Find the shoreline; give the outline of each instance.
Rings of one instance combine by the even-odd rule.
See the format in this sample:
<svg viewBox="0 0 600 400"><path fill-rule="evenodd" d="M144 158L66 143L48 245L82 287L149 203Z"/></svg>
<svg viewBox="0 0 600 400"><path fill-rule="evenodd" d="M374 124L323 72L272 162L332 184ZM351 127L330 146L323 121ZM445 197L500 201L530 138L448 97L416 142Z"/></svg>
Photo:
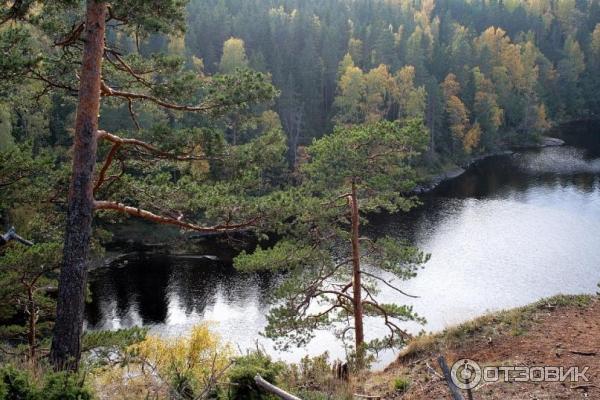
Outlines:
<svg viewBox="0 0 600 400"><path fill-rule="evenodd" d="M111 243L113 248L102 257L91 262L89 270L92 271L114 265L126 265L129 258L140 254L162 254L166 256L176 256L180 255L177 248L184 254L190 254L191 247L203 244L208 239L220 237L220 234L196 235L182 239L175 239L172 228L164 228L159 231L166 233L171 233L166 240L159 241L157 237L153 237L151 241L147 242L142 239L146 235L139 235L135 226L144 228L146 223L142 222L138 225L134 224L132 230L125 228L125 237L121 237L123 232L114 232L118 238ZM462 165L455 165L421 180L409 194L418 196L427 194L432 192L442 184L457 178L465 173L476 164L492 157L510 155L518 151L565 145L564 141L554 137L542 136L539 143L517 146L513 146L509 149L500 150L475 156ZM205 257L214 257L210 255Z"/></svg>
<svg viewBox="0 0 600 400"><path fill-rule="evenodd" d="M436 174L420 183L416 187L410 194L417 195L421 195L429 193L433 191L440 185L445 182L459 177L465 173L470 168L479 162L492 157L508 155L514 154L517 151L531 149L538 149L548 147L557 147L562 146L566 143L562 139L546 136L542 136L539 143L529 145L511 146L510 149L500 150L476 156L467 161L464 165L456 165L441 172Z"/></svg>

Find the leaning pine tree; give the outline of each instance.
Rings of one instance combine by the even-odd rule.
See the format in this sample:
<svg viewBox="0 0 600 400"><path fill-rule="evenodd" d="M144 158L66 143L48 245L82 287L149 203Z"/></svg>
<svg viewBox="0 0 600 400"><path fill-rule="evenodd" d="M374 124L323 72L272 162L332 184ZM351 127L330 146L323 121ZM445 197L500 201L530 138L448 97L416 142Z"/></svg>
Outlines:
<svg viewBox="0 0 600 400"><path fill-rule="evenodd" d="M223 184L202 186L189 177L200 175L216 157L222 165L229 155L222 144L216 147L224 151L211 159L209 150L214 150L214 141L204 129L175 130L167 123L160 129L151 129L139 119L140 114L165 114L168 121L175 121L185 112L204 115L203 123L212 118L274 97L276 92L263 75L249 70L238 71L234 74L208 77L185 67L185 60L159 53L150 55L139 48L150 35L179 36L184 30L186 0L87 0L84 8L79 1L66 0L0 1L0 49L5 56L0 63L1 85L26 81L37 82L40 97L55 93L78 98L73 136L72 169L66 205L66 229L62 266L60 272L56 315L50 359L58 369L76 369L80 360L84 312L84 301L94 213L98 211L116 212L198 232L226 232L255 225L258 213L240 203L238 195L256 182L247 173L239 179L244 187ZM133 120L133 129L128 132L111 133L99 128L99 116L103 105L114 109L125 108ZM132 38L134 50L123 50L115 40L120 37ZM199 214L211 222L209 227L189 219ZM280 137L274 133L270 142L279 147Z"/></svg>
<svg viewBox="0 0 600 400"><path fill-rule="evenodd" d="M415 205L415 200L402 194L409 193L415 184L415 174L410 161L426 149L427 133L421 121L412 120L402 124L395 122L381 122L347 128L339 128L332 134L314 142L308 149L309 159L301 168L302 185L272 199L278 203L271 208L279 209L281 224L271 227L282 239L271 248L257 249L253 254L243 253L235 259L235 266L244 272L268 268L287 271L287 277L276 293L278 304L269 315L266 335L274 339L284 348L292 344L306 344L314 335L315 330L335 327L342 340L353 336L356 367L361 368L367 364L367 351L402 345L409 335L400 326L403 321L423 321L409 306L380 303L377 299L377 290L380 285L386 285L402 295L408 295L384 277L382 273L391 273L403 280L413 277L428 259L428 254L390 238L371 239L361 236L360 229L367 214L384 210L389 212L406 211ZM381 318L390 333L385 337L366 341L363 320L364 316Z"/></svg>

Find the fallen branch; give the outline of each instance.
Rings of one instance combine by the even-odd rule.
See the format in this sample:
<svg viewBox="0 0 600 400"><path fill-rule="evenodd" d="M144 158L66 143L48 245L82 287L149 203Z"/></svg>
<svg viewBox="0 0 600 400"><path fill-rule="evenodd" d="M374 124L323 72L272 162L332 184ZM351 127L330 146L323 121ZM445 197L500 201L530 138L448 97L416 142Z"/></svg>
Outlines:
<svg viewBox="0 0 600 400"><path fill-rule="evenodd" d="M301 399L291 394L264 380L261 376L257 374L254 378L256 385L267 392L275 395L283 400L301 400Z"/></svg>
<svg viewBox="0 0 600 400"><path fill-rule="evenodd" d="M30 241L23 238L17 234L14 227L11 227L8 232L2 235L0 235L0 247L4 246L5 245L9 242L14 240L26 246L32 246L35 244L34 243Z"/></svg>
<svg viewBox="0 0 600 400"><path fill-rule="evenodd" d="M587 351L573 350L568 351L573 354L585 356L596 356L597 354L596 352L592 351Z"/></svg>
<svg viewBox="0 0 600 400"><path fill-rule="evenodd" d="M367 399L379 400L383 397L382 396L376 395L366 395L354 393L353 396L355 397Z"/></svg>
<svg viewBox="0 0 600 400"><path fill-rule="evenodd" d="M575 385L570 387L570 389L574 390L578 389L582 389L586 390L590 388L599 388L600 390L600 386L593 384L581 384L579 385Z"/></svg>
<svg viewBox="0 0 600 400"><path fill-rule="evenodd" d="M443 356L439 356L437 361L442 371L448 387L451 394L454 400L465 400L461 393L459 389L454 382L452 378L450 370Z"/></svg>
<svg viewBox="0 0 600 400"><path fill-rule="evenodd" d="M440 379L444 379L444 376L440 375L433 367L432 368L428 362L426 362L426 368L435 376Z"/></svg>

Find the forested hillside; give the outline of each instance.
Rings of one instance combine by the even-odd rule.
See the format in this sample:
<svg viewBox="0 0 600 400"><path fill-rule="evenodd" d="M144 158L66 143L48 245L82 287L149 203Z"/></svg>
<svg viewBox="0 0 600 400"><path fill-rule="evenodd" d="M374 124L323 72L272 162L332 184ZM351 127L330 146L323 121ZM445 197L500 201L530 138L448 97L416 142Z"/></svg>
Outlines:
<svg viewBox="0 0 600 400"><path fill-rule="evenodd" d="M192 0L187 7L187 24L185 34L138 35L107 27L107 38L114 48L126 54L138 49L145 56L161 52L185 57L187 68L207 74L232 72L237 68L249 67L269 74L280 94L274 103L288 138L290 162L296 159L295 148L332 131L335 124L353 124L385 118L392 120L416 116L424 118L431 133L431 150L459 162L470 154L492 151L504 145L528 142L552 123L592 118L600 113L600 103L596 94L600 88L600 3L595 0L534 0L530 1L460 0L447 1L311 0ZM50 129L47 143L58 144L69 142L64 127L74 107L55 96L33 115L27 115L17 101L2 105L3 121L16 120L15 135L28 136L18 130ZM230 115L221 127L231 144L251 138L256 124L245 117ZM103 118L109 129L133 128L127 107L116 107ZM144 128L165 120L162 116L135 109ZM198 120L188 120L182 126L198 125ZM0 141L12 140L4 135Z"/></svg>
<svg viewBox="0 0 600 400"><path fill-rule="evenodd" d="M501 144L522 142L554 122L591 117L600 113L597 93L600 86L600 3L595 0L530 0L524 1L466 0L419 1L399 0L320 1L316 0L193 0L189 7L189 23L182 51L203 60L206 71L218 71L224 42L231 37L243 39L248 62L252 68L271 73L274 84L282 91L276 107L292 144L303 143L330 131L334 123L355 123L382 118L393 119L422 114L433 134L431 139L436 151L458 157L463 153L491 150Z"/></svg>

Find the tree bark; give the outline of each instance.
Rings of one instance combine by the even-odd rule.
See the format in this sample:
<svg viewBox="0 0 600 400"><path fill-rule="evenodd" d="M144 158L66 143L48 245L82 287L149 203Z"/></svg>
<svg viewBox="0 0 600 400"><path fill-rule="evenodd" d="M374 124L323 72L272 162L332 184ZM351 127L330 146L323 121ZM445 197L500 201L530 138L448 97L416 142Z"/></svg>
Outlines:
<svg viewBox="0 0 600 400"><path fill-rule="evenodd" d="M355 341L357 357L357 361L359 368L363 366L364 358L364 341L363 318L362 296L361 275L360 258L359 235L359 209L356 186L355 182L352 182L352 189L350 197L351 217L351 234L352 250L353 272L353 306L355 330Z"/></svg>
<svg viewBox="0 0 600 400"><path fill-rule="evenodd" d="M56 369L77 370L81 352L81 339L83 327L85 291L87 276L87 267L91 235L91 229L94 206L93 192L94 178L94 169L96 161L98 119L101 88L101 73L107 9L106 3L94 0L87 0L86 11L85 35L77 112L76 116L72 174L69 192L65 239L63 255L63 264L60 272L56 319L50 357Z"/></svg>
<svg viewBox="0 0 600 400"><path fill-rule="evenodd" d="M37 310L34 298L33 287L31 286L27 286L28 304L28 338L29 354L30 360L34 360L36 355L36 338L37 334L36 330L37 320Z"/></svg>

